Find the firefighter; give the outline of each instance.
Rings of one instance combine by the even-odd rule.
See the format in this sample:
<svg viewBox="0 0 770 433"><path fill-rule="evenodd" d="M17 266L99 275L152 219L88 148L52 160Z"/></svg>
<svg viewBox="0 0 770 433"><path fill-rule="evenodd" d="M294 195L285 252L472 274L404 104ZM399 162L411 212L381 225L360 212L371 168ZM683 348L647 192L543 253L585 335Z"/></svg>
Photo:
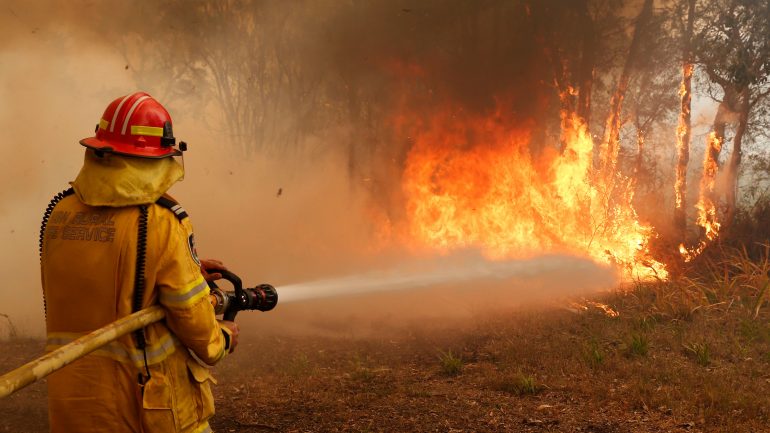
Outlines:
<svg viewBox="0 0 770 433"><path fill-rule="evenodd" d="M171 118L165 108L147 93L140 92L118 98L108 106L96 128L95 135L79 142L86 147L84 164L71 189L57 195L47 209L41 230L41 270L46 312L47 350L55 349L135 311L158 304L166 309L166 319L123 337L56 372L48 378L49 423L52 433L108 432L211 432L208 421L215 411L210 385L215 382L209 369L235 348L239 331L234 322L216 321L205 276L207 269L223 267L218 261L201 261L197 256L191 223L186 211L165 192L184 175L183 165L175 160L187 146L182 142L177 144L172 132Z"/></svg>

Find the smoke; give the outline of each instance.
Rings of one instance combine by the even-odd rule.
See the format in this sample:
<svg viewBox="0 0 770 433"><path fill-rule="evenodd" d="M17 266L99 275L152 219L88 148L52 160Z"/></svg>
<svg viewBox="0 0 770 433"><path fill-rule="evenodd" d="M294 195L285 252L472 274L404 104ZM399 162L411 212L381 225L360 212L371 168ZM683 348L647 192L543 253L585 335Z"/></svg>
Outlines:
<svg viewBox="0 0 770 433"><path fill-rule="evenodd" d="M40 336L44 325L36 240L43 210L53 194L66 188L80 167L83 153L76 140L89 135L109 100L136 90L146 90L162 101L173 115L176 135L191 145L185 159L186 179L171 190L192 216L202 256L221 259L249 285L266 282L280 286L361 274L371 279L410 263L460 269L481 259L449 258L430 265L432 258L397 244L383 243L380 223L399 219L399 175L410 141L393 133L392 112L405 104L413 109L433 107L450 100L472 111L488 112L504 97L509 117L528 122L551 115L550 84L542 79L547 62L526 9L514 2L425 1L406 7L387 1L359 2L100 2L55 0L36 2L15 0L0 6L0 124L3 141L0 243L7 284L0 291L0 305L21 331ZM514 303L533 301L532 292L557 296L610 287L614 281L611 272L566 259L505 264L517 270L531 267L541 271L507 274L507 279L478 287L466 279L462 285L445 279L425 291L402 288L390 308L380 308L388 293L308 302L280 308L267 316L277 329L290 320L300 329L334 317L365 316L416 317L460 311L433 301L451 293L457 300L466 289L477 299L506 299ZM228 113L224 102L239 103L241 108ZM233 76L217 83L217 74L225 70ZM422 270L405 273L419 280Z"/></svg>
<svg viewBox="0 0 770 433"><path fill-rule="evenodd" d="M376 1L341 9L332 23L335 33L330 39L336 67L348 75L348 69L362 77L382 74L410 90L412 99L423 97L430 102L443 103L445 98L479 112L494 110L499 96L510 99L510 109L525 121L539 113L541 102L550 85L543 80L546 67L543 47L537 43L535 26L522 3L506 2L424 1L405 7L399 7L388 1ZM383 94L392 90L382 89Z"/></svg>
<svg viewBox="0 0 770 433"><path fill-rule="evenodd" d="M51 21L51 10L41 2L20 2L4 2L0 10L0 101L0 127L3 131L0 170L3 187L0 191L0 242L3 246L0 254L5 282L0 294L2 309L22 332L39 334L43 326L42 293L40 286L37 244L39 225L46 205L53 194L67 188L80 166L83 155L77 140L90 134L100 114L101 106L132 85L124 74L114 74L121 68L119 59L99 44L91 44L74 33L68 23Z"/></svg>

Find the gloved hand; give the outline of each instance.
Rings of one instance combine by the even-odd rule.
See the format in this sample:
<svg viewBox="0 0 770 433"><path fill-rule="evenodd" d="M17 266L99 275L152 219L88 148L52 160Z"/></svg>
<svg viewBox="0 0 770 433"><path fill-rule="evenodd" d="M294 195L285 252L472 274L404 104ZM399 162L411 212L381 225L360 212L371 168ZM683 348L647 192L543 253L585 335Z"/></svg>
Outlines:
<svg viewBox="0 0 770 433"><path fill-rule="evenodd" d="M229 353L233 352L238 343L239 331L239 327L236 323L232 321L228 321L220 320L219 323L222 328L227 328L230 340L229 345Z"/></svg>
<svg viewBox="0 0 770 433"><path fill-rule="evenodd" d="M213 259L201 259L200 262L201 272L203 276L206 281L214 281L222 278L221 273L208 273L208 270L213 269L217 269L228 270L227 268L221 261Z"/></svg>

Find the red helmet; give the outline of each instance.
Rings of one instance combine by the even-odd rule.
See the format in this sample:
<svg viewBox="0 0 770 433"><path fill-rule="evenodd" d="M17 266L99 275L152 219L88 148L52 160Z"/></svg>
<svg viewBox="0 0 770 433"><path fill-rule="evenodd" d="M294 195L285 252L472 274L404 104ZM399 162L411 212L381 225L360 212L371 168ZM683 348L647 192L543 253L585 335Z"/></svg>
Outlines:
<svg viewBox="0 0 770 433"><path fill-rule="evenodd" d="M176 141L172 132L172 122L169 114L163 106L148 94L144 92L138 92L116 99L109 104L96 127L95 136L79 140L82 145L95 150L136 157L159 158L181 155L181 151L186 150L186 143L180 142L179 150L174 147Z"/></svg>

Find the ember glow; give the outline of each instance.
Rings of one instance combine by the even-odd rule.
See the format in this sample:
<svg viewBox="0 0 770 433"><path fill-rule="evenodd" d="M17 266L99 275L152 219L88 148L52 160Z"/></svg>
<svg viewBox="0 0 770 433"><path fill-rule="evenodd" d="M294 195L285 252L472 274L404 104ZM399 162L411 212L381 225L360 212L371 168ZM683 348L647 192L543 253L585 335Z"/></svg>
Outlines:
<svg viewBox="0 0 770 433"><path fill-rule="evenodd" d="M603 303L587 300L580 302L573 301L569 303L569 307L572 311L577 312L584 312L588 311L593 308L600 311L608 317L616 318L620 316L619 312L608 305Z"/></svg>
<svg viewBox="0 0 770 433"><path fill-rule="evenodd" d="M564 253L587 257L599 263L617 266L629 278L646 280L667 277L665 266L649 257L648 244L652 230L640 222L631 204L632 194L629 180L620 176L612 178L613 188L603 184L593 169L594 142L577 116L563 115L561 138L564 150L551 143L542 143L533 138L529 128L506 118L502 109L487 116L472 114L455 107L436 114L406 131L414 142L407 156L402 186L406 201L409 232L419 246L445 252L465 248L479 248L488 258L498 260L529 257L551 253Z"/></svg>

